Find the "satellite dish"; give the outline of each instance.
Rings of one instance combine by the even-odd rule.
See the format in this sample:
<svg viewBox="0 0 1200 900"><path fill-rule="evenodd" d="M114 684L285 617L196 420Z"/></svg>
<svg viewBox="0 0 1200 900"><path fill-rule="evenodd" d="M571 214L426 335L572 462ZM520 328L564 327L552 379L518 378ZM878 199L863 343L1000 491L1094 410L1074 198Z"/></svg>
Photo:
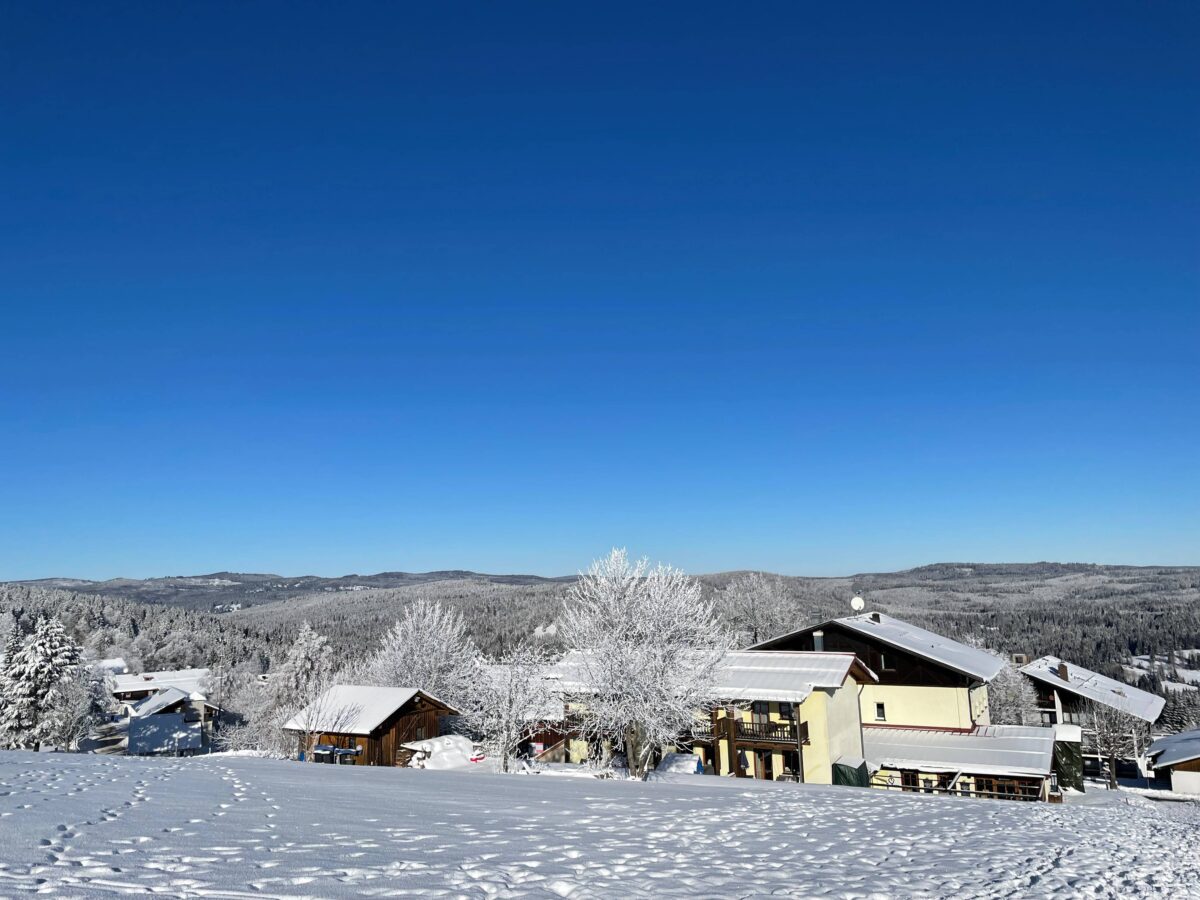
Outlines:
<svg viewBox="0 0 1200 900"><path fill-rule="evenodd" d="M863 610L865 606L865 602L861 596L854 596L850 602L852 609L857 612Z"/></svg>

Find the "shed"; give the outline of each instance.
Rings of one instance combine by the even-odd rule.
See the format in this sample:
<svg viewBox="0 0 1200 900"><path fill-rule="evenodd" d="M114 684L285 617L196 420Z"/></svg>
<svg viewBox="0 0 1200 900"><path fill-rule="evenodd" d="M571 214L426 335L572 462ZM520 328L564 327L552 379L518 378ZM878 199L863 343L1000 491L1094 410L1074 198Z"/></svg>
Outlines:
<svg viewBox="0 0 1200 900"><path fill-rule="evenodd" d="M1157 776L1165 773L1169 781L1171 790L1183 794L1200 795L1200 729L1159 738L1149 748L1148 754Z"/></svg>
<svg viewBox="0 0 1200 900"><path fill-rule="evenodd" d="M458 711L444 702L416 688L355 685L334 685L283 725L285 731L295 733L300 753L310 752L318 745L339 749L355 749L354 764L385 766L405 765L412 752L403 748L403 744L435 737L440 734L442 717L458 715Z"/></svg>

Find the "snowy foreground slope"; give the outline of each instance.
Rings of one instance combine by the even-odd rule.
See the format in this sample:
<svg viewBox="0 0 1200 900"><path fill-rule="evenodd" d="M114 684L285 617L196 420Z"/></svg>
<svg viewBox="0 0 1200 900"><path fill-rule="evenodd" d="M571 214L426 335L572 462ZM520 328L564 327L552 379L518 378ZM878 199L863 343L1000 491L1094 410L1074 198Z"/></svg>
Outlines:
<svg viewBox="0 0 1200 900"><path fill-rule="evenodd" d="M516 897L679 896L997 897L1016 896L1200 897L1200 805L1096 794L1068 807L897 794L865 789L765 784L707 778L645 784L560 778L321 766L233 757L163 760L81 755L0 753L0 897L38 891L66 897L128 893L215 897L488 896Z"/></svg>

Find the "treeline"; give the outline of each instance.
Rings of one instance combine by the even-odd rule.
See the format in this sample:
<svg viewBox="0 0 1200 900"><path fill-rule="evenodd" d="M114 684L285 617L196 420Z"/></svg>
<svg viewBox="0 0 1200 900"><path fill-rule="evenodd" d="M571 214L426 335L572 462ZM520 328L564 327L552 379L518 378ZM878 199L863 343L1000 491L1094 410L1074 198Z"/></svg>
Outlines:
<svg viewBox="0 0 1200 900"><path fill-rule="evenodd" d="M268 636L247 623L176 608L144 604L117 598L5 583L0 586L0 614L17 613L27 629L41 616L56 618L89 659L124 658L133 672L223 665L253 672L269 671L272 660L286 653L286 635Z"/></svg>
<svg viewBox="0 0 1200 900"><path fill-rule="evenodd" d="M947 564L907 572L828 579L766 576L778 587L772 593L769 628L787 630L850 614L850 598L861 593L870 609L883 611L952 637L969 638L1004 653L1053 654L1112 677L1124 678L1121 664L1131 656L1200 647L1200 569L1149 569L1081 565L983 566ZM540 633L538 644L550 650L561 649L555 630L569 582L505 583L486 577L470 576L392 588L355 591L320 591L219 616L117 598L12 584L0 585L0 611L23 607L30 621L43 612L58 617L91 658L123 656L134 670L217 665L262 672L283 660L304 619L327 638L339 666L347 665L377 644L407 606L420 598L438 602L460 614L470 638L485 656L498 658ZM699 577L705 596L731 630L746 633L746 608L733 586L744 579L744 572ZM1147 674L1139 686L1168 695L1158 676Z"/></svg>

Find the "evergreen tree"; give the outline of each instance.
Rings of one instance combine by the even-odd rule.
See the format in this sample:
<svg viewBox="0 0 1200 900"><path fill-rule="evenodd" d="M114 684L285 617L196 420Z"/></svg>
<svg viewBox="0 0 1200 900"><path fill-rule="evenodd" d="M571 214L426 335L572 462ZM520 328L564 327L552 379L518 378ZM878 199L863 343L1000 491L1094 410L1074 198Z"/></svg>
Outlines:
<svg viewBox="0 0 1200 900"><path fill-rule="evenodd" d="M19 732L16 720L9 718L17 716L14 700L16 687L14 682L15 666L23 644L23 637L18 618L15 611L12 616L11 628L8 632L3 653L3 660L0 664L0 747L6 748L16 745L16 737Z"/></svg>
<svg viewBox="0 0 1200 900"><path fill-rule="evenodd" d="M6 661L4 678L8 696L0 726L10 746L41 748L42 743L51 742L63 732L68 702L67 682L74 675L81 649L68 637L59 619L43 617L38 618L33 635L21 646L10 662Z"/></svg>

